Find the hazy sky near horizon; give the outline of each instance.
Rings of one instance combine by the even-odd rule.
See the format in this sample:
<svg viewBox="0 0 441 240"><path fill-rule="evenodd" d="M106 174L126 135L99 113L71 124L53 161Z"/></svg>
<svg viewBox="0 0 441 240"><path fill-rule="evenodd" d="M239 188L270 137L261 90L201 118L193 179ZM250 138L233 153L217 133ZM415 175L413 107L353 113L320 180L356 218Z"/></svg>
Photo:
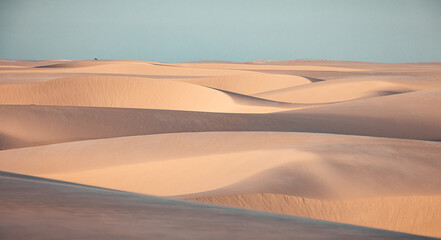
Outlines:
<svg viewBox="0 0 441 240"><path fill-rule="evenodd" d="M0 59L91 59L95 57L102 59L122 59L176 62L206 60L226 60L231 61L309 59L348 60L383 62L426 62L441 61L441 0L221 0L74 0L0 0Z"/></svg>

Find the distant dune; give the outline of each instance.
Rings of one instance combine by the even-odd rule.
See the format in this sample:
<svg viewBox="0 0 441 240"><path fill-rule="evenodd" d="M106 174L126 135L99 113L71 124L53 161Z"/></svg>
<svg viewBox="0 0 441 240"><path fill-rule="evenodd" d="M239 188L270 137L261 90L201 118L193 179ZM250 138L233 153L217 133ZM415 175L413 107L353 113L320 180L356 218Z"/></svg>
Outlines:
<svg viewBox="0 0 441 240"><path fill-rule="evenodd" d="M264 64L260 65L243 63L242 64L232 63L180 63L176 64L172 64L175 66L192 68L213 69L224 69L247 70L302 70L325 71L364 71L363 69L359 69L350 67L336 67L332 66L302 65L294 65L288 66L269 64Z"/></svg>
<svg viewBox="0 0 441 240"><path fill-rule="evenodd" d="M296 237L303 239L429 239L418 235L441 237L441 63L413 63L393 64L308 60L286 61L258 61L242 63L210 61L179 63L164 63L133 61L95 61L58 59L37 61L15 60L0 60L0 180L0 220L0 239L26 239L37 234L44 240L68 235L73 238L90 239L208 239L215 235L223 239L290 239ZM206 204L248 209L244 210L221 207Z"/></svg>

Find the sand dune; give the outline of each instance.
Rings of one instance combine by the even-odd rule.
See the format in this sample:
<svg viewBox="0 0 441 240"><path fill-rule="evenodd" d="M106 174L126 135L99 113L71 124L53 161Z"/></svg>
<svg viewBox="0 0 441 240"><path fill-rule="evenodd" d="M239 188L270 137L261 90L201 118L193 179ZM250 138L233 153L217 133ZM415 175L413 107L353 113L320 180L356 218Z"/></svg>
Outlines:
<svg viewBox="0 0 441 240"><path fill-rule="evenodd" d="M100 66L110 64L115 62L109 61L68 61L70 62L54 63L56 64L42 65L36 66L36 68L80 68L96 66Z"/></svg>
<svg viewBox="0 0 441 240"><path fill-rule="evenodd" d="M0 133L28 143L28 146L79 140L151 134L181 132L224 131L289 131L314 132L372 136L428 140L441 140L441 105L440 89L435 89L353 101L300 110L266 114L237 114L136 109L65 107L45 106L0 106ZM14 144L7 144L9 148L13 148ZM3 139L3 145L9 140Z"/></svg>
<svg viewBox="0 0 441 240"><path fill-rule="evenodd" d="M346 223L377 228L386 228L389 230L441 237L441 232L439 226L441 223L441 195L435 196L415 196L393 197L381 197L364 199L346 200L333 200L335 201L304 198L287 195L275 194L242 194L238 195L221 196L191 199L194 201L211 204L285 214L310 218L326 220L336 222Z"/></svg>
<svg viewBox="0 0 441 240"><path fill-rule="evenodd" d="M82 107L52 106L16 106L0 105L0 133L5 136L2 142L11 148L18 147L13 144L17 139L29 146L92 139L139 135L181 132L226 131L286 131L292 129L290 121L274 119L264 114L233 114L202 112L196 112L161 110ZM8 136L15 140L8 143ZM0 147L5 150L5 145Z"/></svg>
<svg viewBox="0 0 441 240"><path fill-rule="evenodd" d="M344 71L342 72L349 71L364 71L364 69L359 69L347 67L342 67L320 66L315 66L313 65L309 66L305 65L301 66L294 66L272 65L260 65L243 63L239 64L235 63L182 63L178 64L173 64L174 66L178 66L191 68L212 69L223 69L246 70L302 70L325 71Z"/></svg>
<svg viewBox="0 0 441 240"><path fill-rule="evenodd" d="M329 81L324 81L315 83L272 90L255 94L254 95L262 98L277 101L299 103L329 103L346 101L365 98L388 95L438 88L441 88L441 84L434 81L422 81L424 80L415 81L411 79L381 78L382 77L368 78L347 78Z"/></svg>
<svg viewBox="0 0 441 240"><path fill-rule="evenodd" d="M9 194L0 194L0 216L6 216L0 218L1 236L5 239L29 239L29 236L36 236L40 239L55 239L67 237L78 239L146 239L150 238L171 239L209 239L214 237L221 239L289 239L293 236L297 236L303 239L430 239L425 237L353 226L286 216L204 205L142 195L66 183L1 172L0 177L0 192Z"/></svg>
<svg viewBox="0 0 441 240"><path fill-rule="evenodd" d="M265 112L286 110L291 105L276 102L261 100L257 100L246 105L237 103L244 103L244 101L236 100L234 95L197 85L181 82L172 81L130 77L112 76L80 76L57 79L41 83L25 84L16 84L0 85L0 104L16 104L27 105L31 104L42 105L83 106L106 107L163 109L196 111L219 112Z"/></svg>
<svg viewBox="0 0 441 240"><path fill-rule="evenodd" d="M7 171L90 185L141 193L190 199L209 203L289 214L419 234L439 236L435 226L441 223L440 216L431 212L440 208L441 181L433 181L441 176L441 164L437 158L441 153L441 143L421 141L337 135L332 134L256 132L206 132L196 133L165 134L84 141L4 151L0 151L0 169ZM411 197L420 195L425 210L403 210L405 202L417 201ZM311 201L313 205L301 206L281 201L291 196L316 199ZM361 208L384 221L380 221L367 217L356 208ZM298 211L310 211L313 207L317 212L307 216ZM390 208L389 205L401 206L401 215L396 215L400 208ZM369 209L381 209L382 217Z"/></svg>
<svg viewBox="0 0 441 240"><path fill-rule="evenodd" d="M69 235L74 238L89 239L136 239L150 237L161 239L205 239L217 236L222 239L289 239L293 236L304 239L426 239L417 236L312 220L319 219L429 236L441 237L441 161L441 77L440 63L412 63L394 64L309 60L285 61L160 63L141 61L101 61L56 59L35 61L19 60L0 60L0 170L24 175L0 172L0 200L0 217L0 234L1 239L29 239L30 234L45 239ZM266 213L218 207L149 196L143 194L270 212ZM60 182L31 176L45 177L70 182ZM307 218L277 215L273 212Z"/></svg>
<svg viewBox="0 0 441 240"><path fill-rule="evenodd" d="M135 61L105 61L106 64L98 64L94 61L84 61L86 62L67 63L68 68L58 67L50 67L29 69L29 71L44 72L50 72L54 73L59 72L84 73L119 74L144 75L159 75L182 76L207 76L230 75L242 73L241 71L224 69L196 69L156 63Z"/></svg>
<svg viewBox="0 0 441 240"><path fill-rule="evenodd" d="M3 66L17 66L30 68L43 65L47 65L59 63L68 62L73 62L72 60L58 59L38 60L27 60L9 59L0 59L0 65Z"/></svg>
<svg viewBox="0 0 441 240"><path fill-rule="evenodd" d="M298 76L282 75L273 74L255 73L248 73L246 74L223 76L219 76L207 78L196 78L176 79L178 80L214 88L242 94L251 95L266 91L279 89L307 84L312 82L306 78Z"/></svg>
<svg viewBox="0 0 441 240"><path fill-rule="evenodd" d="M373 98L359 100L327 105L319 107L287 112L272 114L284 120L288 115L297 120L298 127L293 129L303 131L307 131L372 136L432 140L439 141L441 138L441 109L441 89L433 89Z"/></svg>
<svg viewBox="0 0 441 240"><path fill-rule="evenodd" d="M7 171L31 175L35 175L105 187L158 195L178 195L194 193L205 195L233 192L265 192L297 195L314 198L324 198L371 197L388 195L427 194L440 194L441 183L431 181L441 174L441 166L437 159L441 150L441 143L433 142L324 134L261 132L204 132L194 133L166 134L84 141L4 151L0 152L0 169ZM218 190L211 194L208 190ZM168 151L171 145L174 152ZM373 175L377 181L371 181ZM299 181L303 184L294 184Z"/></svg>

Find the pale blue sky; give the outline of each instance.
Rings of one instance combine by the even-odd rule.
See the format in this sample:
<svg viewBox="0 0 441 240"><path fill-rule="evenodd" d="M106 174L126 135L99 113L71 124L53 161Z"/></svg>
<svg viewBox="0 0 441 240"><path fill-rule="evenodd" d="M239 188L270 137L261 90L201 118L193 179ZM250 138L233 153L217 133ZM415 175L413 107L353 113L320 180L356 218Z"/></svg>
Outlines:
<svg viewBox="0 0 441 240"><path fill-rule="evenodd" d="M0 0L0 58L33 59L65 58L72 59L124 59L175 62L203 60L226 60L233 61L307 59L350 60L384 62L416 62L441 61L441 0L237 0L84 0Z"/></svg>

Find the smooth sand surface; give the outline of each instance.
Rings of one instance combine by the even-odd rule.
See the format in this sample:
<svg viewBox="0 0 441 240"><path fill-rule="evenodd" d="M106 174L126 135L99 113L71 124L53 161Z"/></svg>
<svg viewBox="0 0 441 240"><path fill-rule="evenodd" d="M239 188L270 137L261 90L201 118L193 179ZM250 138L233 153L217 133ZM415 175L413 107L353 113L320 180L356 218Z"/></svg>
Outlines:
<svg viewBox="0 0 441 240"><path fill-rule="evenodd" d="M150 237L166 239L307 239L416 239L416 236L338 224L343 223L441 238L441 123L441 63L414 63L392 64L311 60L283 61L162 63L134 61L92 61L55 59L38 61L16 60L0 60L0 171L7 171L0 174L0 237L7 239L44 239L66 237L88 239L136 239ZM171 198L262 211L270 213L216 207L168 199ZM63 183L31 176L67 181ZM310 219L326 220L339 223L327 223ZM291 215L304 218L276 215L271 213Z"/></svg>

